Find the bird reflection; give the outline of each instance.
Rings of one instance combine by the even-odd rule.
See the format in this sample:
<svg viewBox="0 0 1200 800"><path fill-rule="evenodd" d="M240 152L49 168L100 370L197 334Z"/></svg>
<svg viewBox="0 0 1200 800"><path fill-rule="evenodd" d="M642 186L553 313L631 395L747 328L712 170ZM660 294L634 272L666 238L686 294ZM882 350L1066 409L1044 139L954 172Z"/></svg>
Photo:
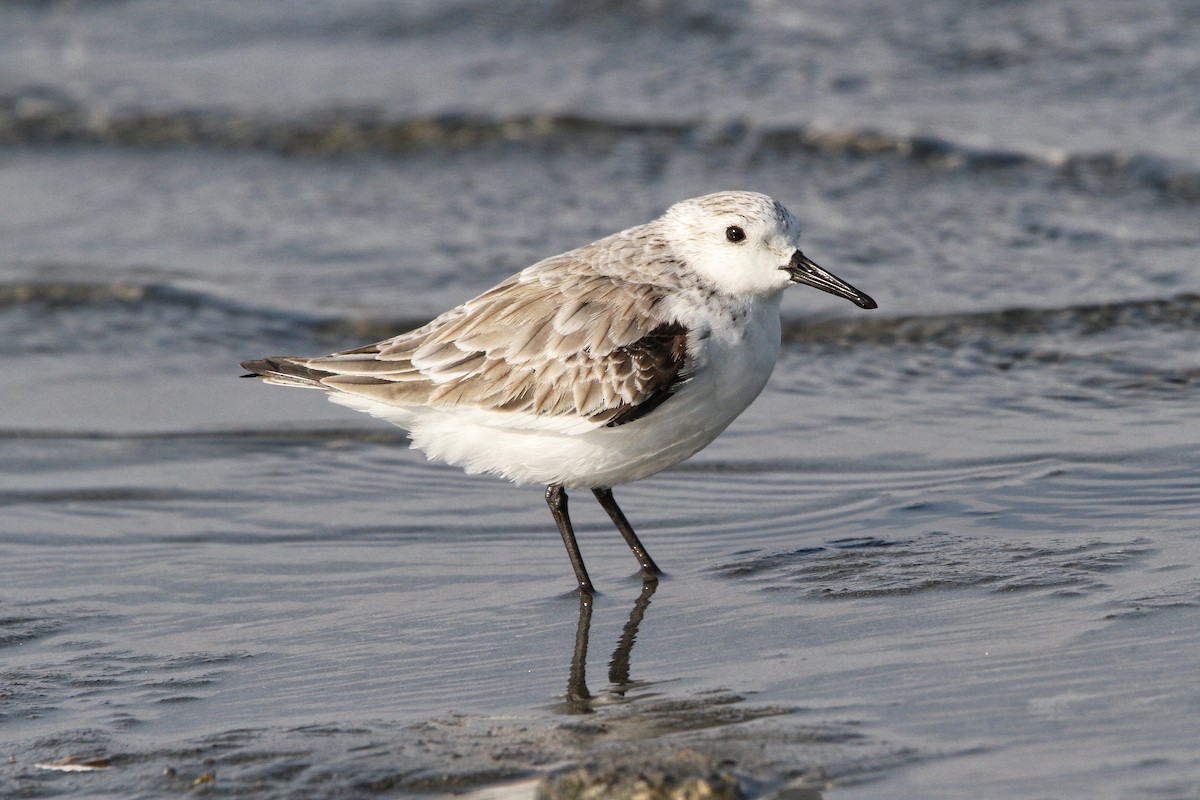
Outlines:
<svg viewBox="0 0 1200 800"><path fill-rule="evenodd" d="M644 582L640 594L634 604L609 664L608 678L610 686L604 696L609 699L623 697L628 690L637 684L630 681L630 654L637 637L638 629L657 587L657 581ZM568 683L566 698L567 712L575 714L591 713L596 697L589 692L586 683L586 665L593 599L590 594L580 593L580 607L574 649Z"/></svg>

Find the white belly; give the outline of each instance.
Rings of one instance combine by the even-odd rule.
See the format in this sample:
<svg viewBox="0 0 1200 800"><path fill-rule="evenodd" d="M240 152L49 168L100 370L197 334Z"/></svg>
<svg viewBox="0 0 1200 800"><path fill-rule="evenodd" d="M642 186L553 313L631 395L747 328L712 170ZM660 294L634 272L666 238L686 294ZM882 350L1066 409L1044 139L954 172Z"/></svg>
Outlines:
<svg viewBox="0 0 1200 800"><path fill-rule="evenodd" d="M561 483L569 488L610 487L644 478L689 458L716 438L761 392L772 372L780 347L779 303L765 303L740 325L715 329L696 352L693 376L670 398L647 416L617 427L595 427L575 432L504 427L504 413L386 406L344 393L331 393L331 400L388 420L410 431L412 446L423 451L431 459L456 465L471 473L485 472L500 475L518 483L543 484Z"/></svg>

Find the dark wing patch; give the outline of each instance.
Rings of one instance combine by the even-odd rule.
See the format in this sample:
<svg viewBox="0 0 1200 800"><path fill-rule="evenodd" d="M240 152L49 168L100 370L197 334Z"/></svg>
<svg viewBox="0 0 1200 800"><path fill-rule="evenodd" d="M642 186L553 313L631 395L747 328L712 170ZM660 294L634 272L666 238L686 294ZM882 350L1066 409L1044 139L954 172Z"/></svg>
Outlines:
<svg viewBox="0 0 1200 800"><path fill-rule="evenodd" d="M609 358L618 360L620 371L636 372L643 396L637 403L623 403L616 407L615 413L606 423L606 427L616 427L640 419L653 411L673 395L678 387L691 377L686 367L688 330L677 321L659 326L633 344L613 352Z"/></svg>

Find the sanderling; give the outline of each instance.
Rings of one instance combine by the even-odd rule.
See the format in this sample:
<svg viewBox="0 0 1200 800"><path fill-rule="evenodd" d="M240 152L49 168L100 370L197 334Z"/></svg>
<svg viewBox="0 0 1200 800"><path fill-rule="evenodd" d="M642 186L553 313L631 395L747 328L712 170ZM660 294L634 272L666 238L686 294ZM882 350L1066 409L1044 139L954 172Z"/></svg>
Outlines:
<svg viewBox="0 0 1200 800"><path fill-rule="evenodd" d="M568 552L582 594L593 592L568 516L567 488L590 488L639 561L643 580L653 581L660 572L612 496L611 487L644 478L687 459L715 439L762 391L780 351L780 303L783 290L793 283L805 284L847 299L867 310L877 306L870 297L816 265L799 250L800 229L794 215L772 198L752 192L722 192L679 202L657 219L537 263L420 328L374 344L321 357L270 357L241 364L268 383L324 389L332 400L396 424L409 432L413 448L472 473L495 473L516 482L547 485L545 497Z"/></svg>

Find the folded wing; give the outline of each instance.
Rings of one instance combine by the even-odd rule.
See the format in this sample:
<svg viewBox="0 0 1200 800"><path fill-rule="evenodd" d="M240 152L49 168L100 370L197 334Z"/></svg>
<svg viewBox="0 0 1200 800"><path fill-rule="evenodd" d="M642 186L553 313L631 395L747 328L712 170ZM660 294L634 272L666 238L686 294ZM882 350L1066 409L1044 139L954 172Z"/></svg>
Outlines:
<svg viewBox="0 0 1200 800"><path fill-rule="evenodd" d="M522 419L543 423L558 419L578 431L578 422L615 426L632 422L658 407L689 377L688 332L680 323L666 319L659 310L663 296L657 288L625 283L611 275L570 275L541 270L523 272L482 295L446 313L421 328L375 344L318 358L267 358L242 365L270 382L315 387L357 395L374 402L401 407L469 408L495 412L499 423L523 427Z"/></svg>

